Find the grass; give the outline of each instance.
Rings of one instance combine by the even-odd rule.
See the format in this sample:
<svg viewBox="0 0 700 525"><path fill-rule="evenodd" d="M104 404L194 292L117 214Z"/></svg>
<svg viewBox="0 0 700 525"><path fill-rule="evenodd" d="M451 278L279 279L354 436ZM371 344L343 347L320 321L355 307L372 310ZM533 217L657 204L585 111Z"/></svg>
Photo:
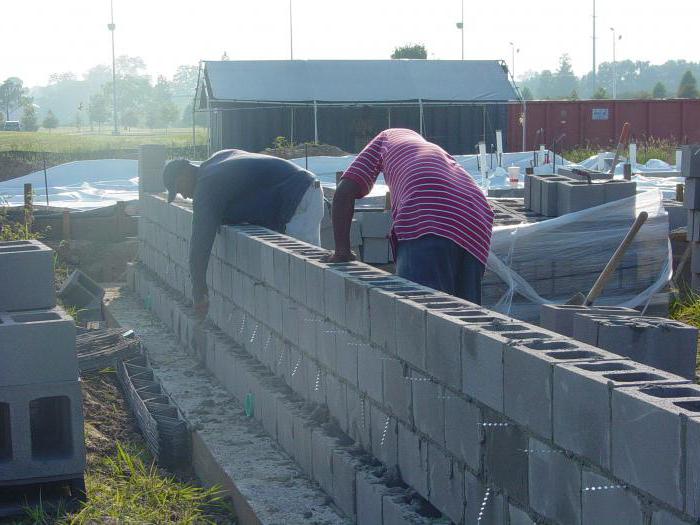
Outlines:
<svg viewBox="0 0 700 525"><path fill-rule="evenodd" d="M679 145L676 141L657 139L652 138L646 141L637 143L637 162L643 164L652 159L659 159L671 164L675 164L675 153ZM587 159L594 155L597 155L600 151L609 150L611 146L605 147L600 147L593 145L571 149L562 153L563 157L569 161L577 163Z"/></svg>
<svg viewBox="0 0 700 525"><path fill-rule="evenodd" d="M106 129L91 132L86 130L79 131L75 128L59 128L50 132L46 131L30 132L8 132L0 131L0 151L43 151L60 153L82 151L97 151L127 149L133 149L144 143L161 144L173 147L187 147L192 145L192 128L175 128L167 130L152 130L134 129L116 136ZM207 130L203 128L196 128L196 141L198 145L205 144L207 140Z"/></svg>

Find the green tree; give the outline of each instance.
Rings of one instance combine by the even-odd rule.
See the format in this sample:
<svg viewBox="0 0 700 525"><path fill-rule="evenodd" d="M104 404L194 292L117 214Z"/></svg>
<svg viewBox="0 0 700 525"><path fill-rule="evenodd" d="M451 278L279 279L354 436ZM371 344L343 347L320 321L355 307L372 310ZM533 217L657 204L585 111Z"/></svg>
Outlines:
<svg viewBox="0 0 700 525"><path fill-rule="evenodd" d="M407 44L395 48L391 56L391 59L427 59L428 53L425 45L421 44Z"/></svg>
<svg viewBox="0 0 700 525"><path fill-rule="evenodd" d="M26 92L22 80L17 77L8 77L0 86L0 103L4 109L5 115L8 120L12 120L12 112L21 109L28 101L24 96Z"/></svg>
<svg viewBox="0 0 700 525"><path fill-rule="evenodd" d="M574 89L571 93L568 99L574 101L579 100L579 97L576 89Z"/></svg>
<svg viewBox="0 0 700 525"><path fill-rule="evenodd" d="M0 112L0 128L2 128L3 127L6 120L5 114L1 111Z"/></svg>
<svg viewBox="0 0 700 525"><path fill-rule="evenodd" d="M655 85L653 89L652 96L653 98L658 99L662 99L667 98L667 90L665 84L660 81L655 84Z"/></svg>
<svg viewBox="0 0 700 525"><path fill-rule="evenodd" d="M700 92L698 91L697 82L696 78L689 69L683 76L677 94L678 98L697 98L700 96Z"/></svg>
<svg viewBox="0 0 700 525"><path fill-rule="evenodd" d="M121 124L127 129L138 126L139 120L137 113L133 110L129 110L122 114L121 120Z"/></svg>
<svg viewBox="0 0 700 525"><path fill-rule="evenodd" d="M593 95L593 99L603 100L604 99L608 99L609 97L607 92L605 88L601 86L597 90Z"/></svg>
<svg viewBox="0 0 700 525"><path fill-rule="evenodd" d="M559 60L559 67L554 76L553 96L560 98L564 98L569 97L572 92L578 88L578 79L574 73L573 70L570 57L568 54L563 54Z"/></svg>
<svg viewBox="0 0 700 525"><path fill-rule="evenodd" d="M32 103L28 103L23 107L23 111L21 119L20 118L22 129L25 131L37 131L38 127L37 117L36 113L36 109Z"/></svg>
<svg viewBox="0 0 700 525"><path fill-rule="evenodd" d="M533 100L533 95L529 87L525 86L522 90L521 92L522 96L523 99L527 101Z"/></svg>
<svg viewBox="0 0 700 525"><path fill-rule="evenodd" d="M50 109L47 114L42 123L42 127L49 130L52 130L58 127L59 121Z"/></svg>
<svg viewBox="0 0 700 525"><path fill-rule="evenodd" d="M95 122L98 126L98 129L101 129L101 125L106 121L108 117L106 96L98 93L91 96L88 107L88 114L91 127Z"/></svg>
<svg viewBox="0 0 700 525"><path fill-rule="evenodd" d="M78 131L80 131L82 127L83 122L82 118L82 114L81 111L79 111L75 113L74 124Z"/></svg>

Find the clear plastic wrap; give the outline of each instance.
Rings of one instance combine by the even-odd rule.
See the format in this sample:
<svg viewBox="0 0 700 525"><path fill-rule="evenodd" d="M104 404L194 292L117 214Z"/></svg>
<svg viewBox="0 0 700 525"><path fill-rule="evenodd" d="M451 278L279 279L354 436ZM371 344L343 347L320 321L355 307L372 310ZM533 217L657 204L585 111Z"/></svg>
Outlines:
<svg viewBox="0 0 700 525"><path fill-rule="evenodd" d="M650 217L638 233L596 304L602 304L633 307L648 304L652 297L667 285L672 275L672 261L670 243L668 237L668 216L662 205L662 193L657 190L649 190L629 198L537 223L499 227L494 229L491 251L484 280L484 304L499 311L523 318L536 318L540 304L565 302L578 292L587 293L628 231L638 214L645 210Z"/></svg>

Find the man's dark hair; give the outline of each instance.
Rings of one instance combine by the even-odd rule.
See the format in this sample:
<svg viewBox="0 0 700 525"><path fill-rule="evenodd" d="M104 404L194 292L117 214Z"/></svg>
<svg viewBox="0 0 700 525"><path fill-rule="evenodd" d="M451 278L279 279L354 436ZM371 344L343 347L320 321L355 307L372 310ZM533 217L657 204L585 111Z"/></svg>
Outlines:
<svg viewBox="0 0 700 525"><path fill-rule="evenodd" d="M172 202L177 195L177 178L184 173L185 168L190 167L191 165L190 161L186 159L175 159L166 163L163 169L163 181L164 185L168 191L168 202Z"/></svg>

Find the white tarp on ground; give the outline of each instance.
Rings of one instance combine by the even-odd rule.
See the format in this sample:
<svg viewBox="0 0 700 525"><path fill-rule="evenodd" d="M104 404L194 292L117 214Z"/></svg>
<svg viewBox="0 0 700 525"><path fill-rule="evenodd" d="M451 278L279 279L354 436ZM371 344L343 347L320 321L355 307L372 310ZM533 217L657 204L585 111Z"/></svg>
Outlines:
<svg viewBox="0 0 700 525"><path fill-rule="evenodd" d="M114 205L118 201L126 201L138 199L138 162L134 160L108 159L80 161L59 165L46 170L48 189L49 205L53 207L62 207L80 210L85 210ZM39 171L28 175L0 183L0 205L21 206L24 202L24 183L31 183L33 187L35 205L46 205L46 189L44 171Z"/></svg>

